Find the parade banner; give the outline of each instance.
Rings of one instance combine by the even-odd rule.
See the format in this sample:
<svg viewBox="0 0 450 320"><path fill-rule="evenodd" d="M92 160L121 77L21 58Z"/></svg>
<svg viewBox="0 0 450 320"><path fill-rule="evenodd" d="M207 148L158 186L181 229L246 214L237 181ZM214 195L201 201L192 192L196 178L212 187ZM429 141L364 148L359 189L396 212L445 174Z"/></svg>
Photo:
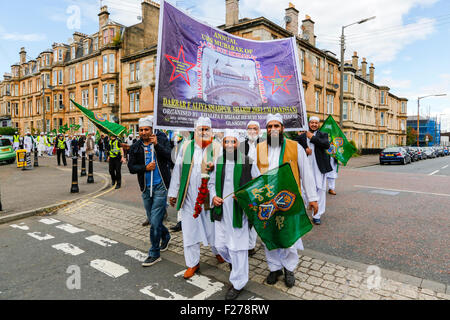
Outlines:
<svg viewBox="0 0 450 320"><path fill-rule="evenodd" d="M305 207L296 181L289 163L285 163L279 167L271 170L246 184L234 192L236 199L248 218L248 220L254 227L261 239L269 250L280 248L288 248L295 244L297 240L312 229L312 225L309 218L306 213Z"/></svg>
<svg viewBox="0 0 450 320"><path fill-rule="evenodd" d="M103 117L100 113L95 113L92 111L83 107L74 101L75 100L69 99L88 119L102 132L109 135L119 136L126 132L126 128L121 125L116 123L110 122Z"/></svg>
<svg viewBox="0 0 450 320"><path fill-rule="evenodd" d="M340 128L332 116L330 115L324 122L322 126L319 131L328 133L328 137L330 142L330 148L326 152L331 156L338 160L345 166L348 161L357 150L353 145L349 143L345 135Z"/></svg>
<svg viewBox="0 0 450 320"><path fill-rule="evenodd" d="M287 131L307 130L306 113L301 75L299 68L296 37L266 41L251 40L238 37L200 22L187 15L167 2L161 0L160 13L155 92L155 108L156 128L174 130L193 130L195 120L202 116L211 118L213 130L234 129L245 129L250 120L258 121L263 129L267 114L281 113Z"/></svg>

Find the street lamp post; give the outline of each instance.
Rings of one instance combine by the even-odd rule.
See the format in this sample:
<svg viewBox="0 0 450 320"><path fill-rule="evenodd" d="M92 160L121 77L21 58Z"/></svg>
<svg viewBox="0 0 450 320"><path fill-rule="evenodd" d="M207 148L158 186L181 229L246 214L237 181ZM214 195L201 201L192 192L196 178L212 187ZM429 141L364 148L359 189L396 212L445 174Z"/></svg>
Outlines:
<svg viewBox="0 0 450 320"><path fill-rule="evenodd" d="M417 126L417 145L419 148L419 139L420 131L419 118L420 100L425 98L430 97L446 96L446 94L431 94L433 95L421 96L423 97L418 97L418 103Z"/></svg>
<svg viewBox="0 0 450 320"><path fill-rule="evenodd" d="M343 127L343 96L344 92L343 89L343 85L344 79L343 81L344 73L344 62L345 44L345 40L344 29L347 27L357 24L361 24L376 18L376 16L374 16L369 18L361 20L357 22L344 26L342 26L341 43L341 58L340 79L340 125L342 129Z"/></svg>

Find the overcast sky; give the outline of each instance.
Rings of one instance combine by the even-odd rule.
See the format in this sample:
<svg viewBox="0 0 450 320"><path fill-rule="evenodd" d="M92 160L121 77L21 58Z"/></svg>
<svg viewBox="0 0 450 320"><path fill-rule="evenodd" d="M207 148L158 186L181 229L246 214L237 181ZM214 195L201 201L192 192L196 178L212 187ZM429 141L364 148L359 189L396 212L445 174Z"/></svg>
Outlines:
<svg viewBox="0 0 450 320"><path fill-rule="evenodd" d="M395 95L408 98L408 115L417 115L417 97L432 94L448 93L447 97L432 97L421 100L421 115L437 115L441 117L444 127L450 132L450 0L322 0L318 1L304 0L291 1L299 11L300 22L307 13L315 23L315 32L317 36L317 46L321 49L326 49L340 55L339 42L341 27L368 17L376 16L376 18L364 24L351 26L345 29L347 45L345 59L351 59L353 52L357 51L360 58L365 57L369 63L375 63L375 82L379 85L387 85ZM98 14L101 3L108 6L113 20L128 26L139 22L141 0L42 0L38 1L25 0L4 3L0 12L0 72L10 72L10 66L19 60L20 47L26 47L28 58L33 59L55 42L67 43L73 32L77 31L88 34L96 32L98 25ZM269 0L240 0L240 18L253 18L263 16L284 27L285 8L289 6L289 1ZM225 20L225 0L185 0L168 2L190 12L193 16L214 26L223 24Z"/></svg>

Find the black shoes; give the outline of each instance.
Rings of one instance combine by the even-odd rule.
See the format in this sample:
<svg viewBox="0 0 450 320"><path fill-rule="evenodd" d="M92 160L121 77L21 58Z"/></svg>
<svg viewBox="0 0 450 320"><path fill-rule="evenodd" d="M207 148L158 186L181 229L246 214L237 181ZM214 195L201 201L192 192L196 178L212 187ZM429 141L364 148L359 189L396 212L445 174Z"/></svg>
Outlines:
<svg viewBox="0 0 450 320"><path fill-rule="evenodd" d="M271 285L275 284L278 280L278 277L284 274L282 270L276 270L278 271L270 272L266 280L267 284Z"/></svg>
<svg viewBox="0 0 450 320"><path fill-rule="evenodd" d="M161 243L160 248L160 252L166 251L168 248L169 243L170 243L171 238L170 235L168 239L164 241L164 239Z"/></svg>
<svg viewBox="0 0 450 320"><path fill-rule="evenodd" d="M253 256L256 252L257 251L253 248L254 249L249 249L248 252L248 256Z"/></svg>
<svg viewBox="0 0 450 320"><path fill-rule="evenodd" d="M148 219L145 219L147 220L143 222L142 225L142 226L146 227L144 226L149 226L150 224Z"/></svg>
<svg viewBox="0 0 450 320"><path fill-rule="evenodd" d="M120 189L121 187L120 183L119 185L118 183L115 188L116 189Z"/></svg>
<svg viewBox="0 0 450 320"><path fill-rule="evenodd" d="M152 265L162 260L161 257L148 257L142 264L143 267L147 267Z"/></svg>
<svg viewBox="0 0 450 320"><path fill-rule="evenodd" d="M181 231L182 229L181 221L179 222L174 226L170 228L171 231L176 232Z"/></svg>
<svg viewBox="0 0 450 320"><path fill-rule="evenodd" d="M242 288L241 290L237 290L232 286L231 286L226 294L225 299L226 300L236 300L239 295L242 291Z"/></svg>
<svg viewBox="0 0 450 320"><path fill-rule="evenodd" d="M295 277L294 272L292 272L284 268L285 282L286 286L289 288L293 287L295 283Z"/></svg>

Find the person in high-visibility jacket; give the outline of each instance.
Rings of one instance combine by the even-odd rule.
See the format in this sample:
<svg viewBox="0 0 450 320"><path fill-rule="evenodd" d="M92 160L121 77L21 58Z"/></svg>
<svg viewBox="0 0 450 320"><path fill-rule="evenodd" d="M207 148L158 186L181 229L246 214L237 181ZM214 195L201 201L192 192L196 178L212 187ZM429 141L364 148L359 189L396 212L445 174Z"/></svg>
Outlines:
<svg viewBox="0 0 450 320"><path fill-rule="evenodd" d="M13 147L15 151L19 149L20 143L20 136L17 131L16 131L13 137Z"/></svg>
<svg viewBox="0 0 450 320"><path fill-rule="evenodd" d="M64 137L61 133L56 140L57 159L58 167L60 164L60 159L62 156L64 166L67 166L66 159L65 150L67 149L66 140L65 142Z"/></svg>
<svg viewBox="0 0 450 320"><path fill-rule="evenodd" d="M109 148L107 160L109 163L109 170L111 177L112 181L112 185L116 184L115 190L121 188L121 164L127 162L123 156L124 154L123 149L119 140L116 136L111 136L109 143Z"/></svg>
<svg viewBox="0 0 450 320"><path fill-rule="evenodd" d="M37 144L38 156L41 157L43 152L45 152L48 144L46 136L44 136L44 132L41 132L37 139L36 138Z"/></svg>

